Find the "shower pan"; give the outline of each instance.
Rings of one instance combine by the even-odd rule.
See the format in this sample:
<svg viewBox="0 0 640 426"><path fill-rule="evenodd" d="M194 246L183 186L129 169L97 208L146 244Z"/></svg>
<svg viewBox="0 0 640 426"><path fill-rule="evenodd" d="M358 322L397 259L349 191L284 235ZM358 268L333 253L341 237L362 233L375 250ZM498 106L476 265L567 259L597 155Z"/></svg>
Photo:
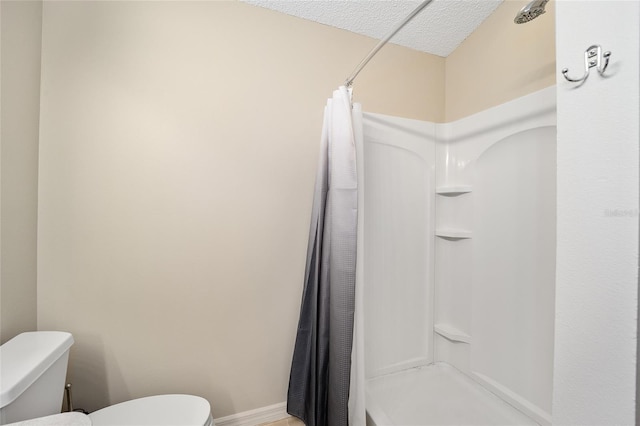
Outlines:
<svg viewBox="0 0 640 426"><path fill-rule="evenodd" d="M366 404L369 425L530 425L551 423L555 270L555 86L451 123L438 124L372 114L364 114L364 244L359 249L364 250Z"/></svg>

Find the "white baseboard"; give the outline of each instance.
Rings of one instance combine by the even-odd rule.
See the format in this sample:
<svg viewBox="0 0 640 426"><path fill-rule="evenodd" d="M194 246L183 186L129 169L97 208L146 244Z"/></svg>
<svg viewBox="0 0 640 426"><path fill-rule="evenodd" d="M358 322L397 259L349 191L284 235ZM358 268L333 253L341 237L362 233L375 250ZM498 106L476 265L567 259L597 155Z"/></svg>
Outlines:
<svg viewBox="0 0 640 426"><path fill-rule="evenodd" d="M266 423L273 422L291 417L286 413L286 402L282 402L277 404L239 413L221 418L214 419L215 425L218 426L257 426Z"/></svg>

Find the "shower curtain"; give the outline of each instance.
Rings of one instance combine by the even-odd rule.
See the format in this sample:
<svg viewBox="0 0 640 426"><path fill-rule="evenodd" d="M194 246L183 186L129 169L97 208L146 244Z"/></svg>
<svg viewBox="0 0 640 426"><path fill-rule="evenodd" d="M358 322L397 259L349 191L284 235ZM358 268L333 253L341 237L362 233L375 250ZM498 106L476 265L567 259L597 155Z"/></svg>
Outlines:
<svg viewBox="0 0 640 426"><path fill-rule="evenodd" d="M365 426L362 300L360 286L362 268L357 263L361 256L357 249L362 227L362 211L358 209L359 199L358 184L362 182L363 172L356 167L356 158L362 165L362 112L359 104L351 105L351 92L342 85L328 101L325 109L319 165L317 173L307 253L304 288L291 370L287 402L288 413L301 419L308 426Z"/></svg>

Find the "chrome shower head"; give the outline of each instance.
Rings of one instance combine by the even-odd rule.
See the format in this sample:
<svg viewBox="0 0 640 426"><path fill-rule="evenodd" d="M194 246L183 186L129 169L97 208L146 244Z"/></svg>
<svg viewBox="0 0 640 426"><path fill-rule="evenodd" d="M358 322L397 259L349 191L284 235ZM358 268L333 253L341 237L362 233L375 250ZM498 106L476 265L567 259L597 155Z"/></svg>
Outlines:
<svg viewBox="0 0 640 426"><path fill-rule="evenodd" d="M544 8L548 0L534 0L521 9L513 21L517 24L527 23L532 20L546 12Z"/></svg>

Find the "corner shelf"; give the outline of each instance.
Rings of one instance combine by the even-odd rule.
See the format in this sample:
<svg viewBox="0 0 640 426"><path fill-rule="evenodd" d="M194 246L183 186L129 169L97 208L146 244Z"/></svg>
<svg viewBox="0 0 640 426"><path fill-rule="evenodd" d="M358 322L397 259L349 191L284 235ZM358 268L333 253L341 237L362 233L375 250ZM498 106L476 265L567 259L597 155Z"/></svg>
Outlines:
<svg viewBox="0 0 640 426"><path fill-rule="evenodd" d="M458 342L470 344L471 342L471 337L469 334L465 333L460 330L449 324L443 323L439 323L434 325L434 332L443 337L449 340L454 342Z"/></svg>
<svg viewBox="0 0 640 426"><path fill-rule="evenodd" d="M456 240L463 239L468 239L472 238L472 231L461 229L443 228L441 229L437 229L435 233L436 236L441 238L448 239Z"/></svg>
<svg viewBox="0 0 640 426"><path fill-rule="evenodd" d="M436 194L447 196L458 196L467 193L472 192L472 187L469 185L454 185L450 186L446 185L444 186L440 186L436 188Z"/></svg>

